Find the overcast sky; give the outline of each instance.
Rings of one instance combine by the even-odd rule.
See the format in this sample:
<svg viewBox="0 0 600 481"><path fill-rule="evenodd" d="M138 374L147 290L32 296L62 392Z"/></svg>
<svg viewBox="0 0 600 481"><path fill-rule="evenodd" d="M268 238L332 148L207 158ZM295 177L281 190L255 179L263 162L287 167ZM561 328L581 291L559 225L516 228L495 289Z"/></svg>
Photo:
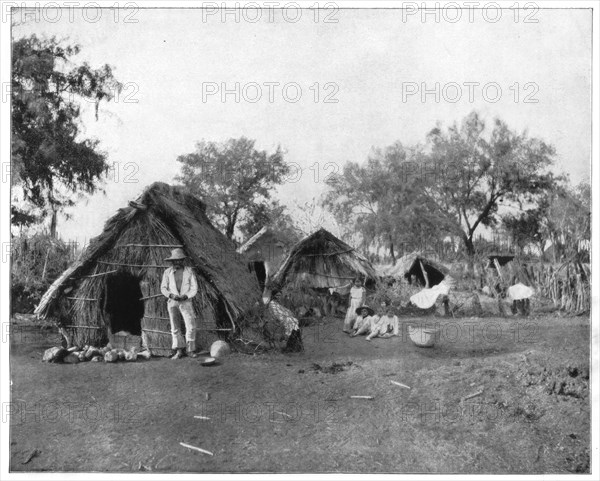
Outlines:
<svg viewBox="0 0 600 481"><path fill-rule="evenodd" d="M117 103L105 104L96 123L90 114L85 117L86 135L97 137L119 175L105 183L106 195L97 194L79 202L71 211L73 219L59 222L59 232L64 239L88 239L100 233L105 220L154 181L172 182L179 169L176 156L194 151L194 144L201 139L219 141L244 135L257 141L257 147L271 151L279 144L287 150L286 161L303 166L304 171L278 190L283 204L308 201L324 192L323 176L348 161L364 161L373 147L384 147L398 140L407 145L421 142L437 121L447 125L477 109L490 123L497 115L518 131L525 129L557 147L557 171L568 172L574 182L589 179L591 131L591 10L546 10L522 12L517 22L513 10L504 9L498 22L486 21L482 11L463 12L460 20L451 24L456 12L445 11L438 24L432 14L423 20L418 14L403 18L401 10L340 10L329 17L338 23L324 23L326 11L315 22L314 11L303 10L301 18L292 23L297 12L261 11L261 20L251 23L258 12L243 12L237 23L233 14L225 18L197 10L170 10L122 11L117 19L110 10L102 10L97 22L86 21L81 11L48 12L13 29L15 38L32 33L66 38L83 46L79 58L95 66L110 63L117 78L127 86ZM235 90L236 81L241 85L239 103L232 93L221 99L221 87ZM441 88L439 102L433 93L421 98L421 87L434 90L437 81ZM525 13L529 14L538 23L525 23ZM87 20L94 20L98 12L87 12ZM466 82L474 82L471 100ZM202 95L215 88L220 91L212 95ZM460 99L455 84L463 87ZM486 12L491 20L497 12Z"/></svg>

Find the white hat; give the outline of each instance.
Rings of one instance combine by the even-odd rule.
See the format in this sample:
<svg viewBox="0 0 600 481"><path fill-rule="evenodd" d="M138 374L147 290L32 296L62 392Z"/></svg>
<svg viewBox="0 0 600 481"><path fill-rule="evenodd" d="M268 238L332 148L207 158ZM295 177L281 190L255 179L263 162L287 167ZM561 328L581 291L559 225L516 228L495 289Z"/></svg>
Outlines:
<svg viewBox="0 0 600 481"><path fill-rule="evenodd" d="M176 248L171 251L171 256L167 258L165 258L166 261L179 260L187 258L182 248Z"/></svg>

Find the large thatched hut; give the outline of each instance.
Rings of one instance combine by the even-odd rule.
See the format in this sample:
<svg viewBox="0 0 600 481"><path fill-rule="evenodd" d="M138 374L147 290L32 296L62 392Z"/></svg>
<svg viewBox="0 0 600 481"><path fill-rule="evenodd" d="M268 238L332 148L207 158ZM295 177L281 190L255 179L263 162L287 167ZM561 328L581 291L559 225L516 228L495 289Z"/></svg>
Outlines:
<svg viewBox="0 0 600 481"><path fill-rule="evenodd" d="M274 276L274 284L279 288L283 286L320 288L337 288L350 284L355 277L363 278L366 284L374 284L377 279L377 274L370 262L353 248L336 237L325 229L320 229L297 243L291 250L289 255Z"/></svg>
<svg viewBox="0 0 600 481"><path fill-rule="evenodd" d="M265 226L253 236L248 241L238 248L238 251L243 257L247 263L249 270L255 274L261 288L264 288L277 271L285 259L291 248L299 239L288 233L278 232L271 228Z"/></svg>
<svg viewBox="0 0 600 481"><path fill-rule="evenodd" d="M195 269L198 285L198 294L193 301L199 324L197 344L205 348L212 342L237 330L245 321L245 314L260 302L260 289L232 243L211 224L205 213L205 204L180 188L161 183L154 183L146 189L138 199L109 219L100 235L92 240L82 256L55 281L43 297L35 312L39 317L53 317L70 343L80 345L104 345L112 335L121 332L141 336L143 344L155 355L169 355L171 345L170 326L165 298L160 292L162 274L168 266L164 260L173 248L182 247L188 256L187 264Z"/></svg>

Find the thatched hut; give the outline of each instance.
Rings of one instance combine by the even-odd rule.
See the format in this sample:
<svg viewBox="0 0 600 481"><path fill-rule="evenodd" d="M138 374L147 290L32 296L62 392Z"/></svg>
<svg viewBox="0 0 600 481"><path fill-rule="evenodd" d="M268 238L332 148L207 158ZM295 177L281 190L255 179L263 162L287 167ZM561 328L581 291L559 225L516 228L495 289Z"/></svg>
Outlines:
<svg viewBox="0 0 600 481"><path fill-rule="evenodd" d="M410 283L418 286L430 288L440 283L449 273L449 269L441 264L426 257L419 252L413 252L400 258L394 266L382 270L383 277L387 277L395 279L402 279Z"/></svg>
<svg viewBox="0 0 600 481"><path fill-rule="evenodd" d="M277 287L288 286L292 288L308 287L313 288L337 288L350 284L354 278L359 277L365 280L365 285L374 284L378 277L374 268L368 260L353 248L336 237L325 229L321 229L301 240L295 245L286 259L274 276L274 283Z"/></svg>
<svg viewBox="0 0 600 481"><path fill-rule="evenodd" d="M182 247L188 256L187 264L195 269L198 282L198 294L193 301L199 324L197 344L206 348L213 341L238 329L240 319L260 301L260 291L257 283L242 261L233 244L211 224L205 213L205 204L180 188L161 183L154 183L146 189L138 199L109 219L100 235L92 240L80 258L55 281L43 297L35 312L40 317L52 317L57 321L69 343L80 345L103 345L116 332L126 332L132 335L141 335L143 344L155 355L169 355L171 345L170 326L166 300L160 292L162 274L168 266L164 260L174 247Z"/></svg>
<svg viewBox="0 0 600 481"><path fill-rule="evenodd" d="M291 248L298 240L268 227L263 227L260 231L253 236L237 250L243 257L248 264L248 268L256 277L262 290L274 275L282 264Z"/></svg>

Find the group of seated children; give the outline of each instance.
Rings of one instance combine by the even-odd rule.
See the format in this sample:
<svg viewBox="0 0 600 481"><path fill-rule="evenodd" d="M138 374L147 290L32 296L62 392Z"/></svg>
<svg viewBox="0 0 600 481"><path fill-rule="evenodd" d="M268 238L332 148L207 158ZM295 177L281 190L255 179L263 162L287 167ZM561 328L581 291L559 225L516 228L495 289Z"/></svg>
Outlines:
<svg viewBox="0 0 600 481"><path fill-rule="evenodd" d="M366 290L359 278L355 278L350 291L350 303L345 317L343 331L353 336L367 334L366 340L369 341L376 337L387 338L399 335L399 321L397 316L393 314L393 309L390 302L386 300L381 302L380 311L377 315L369 306L365 305L366 299Z"/></svg>
<svg viewBox="0 0 600 481"><path fill-rule="evenodd" d="M385 300L381 302L379 313L377 314L369 307L364 305L355 310L357 316L354 322L352 330L349 334L353 337L360 335L366 334L366 340L369 341L374 338L378 337L383 338L389 338L395 336L399 336L399 318L393 313L393 309L389 301Z"/></svg>

